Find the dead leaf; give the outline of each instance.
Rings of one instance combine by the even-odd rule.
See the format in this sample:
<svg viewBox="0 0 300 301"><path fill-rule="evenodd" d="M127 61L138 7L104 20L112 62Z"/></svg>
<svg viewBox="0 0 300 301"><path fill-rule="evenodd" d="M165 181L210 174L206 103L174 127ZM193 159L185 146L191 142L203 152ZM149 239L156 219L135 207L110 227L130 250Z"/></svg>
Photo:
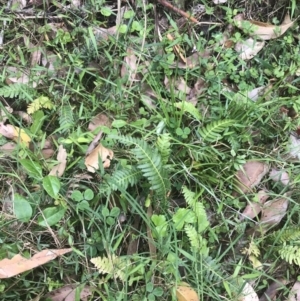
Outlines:
<svg viewBox="0 0 300 301"><path fill-rule="evenodd" d="M265 176L269 169L268 165L264 163L257 161L249 161L242 166L242 169L237 172L236 177L238 179L238 183L237 185L239 194L240 193L247 193L251 191L251 189L259 184L264 176Z"/></svg>
<svg viewBox="0 0 300 301"><path fill-rule="evenodd" d="M4 109L0 109L0 119L3 123L6 122L10 114L11 115L13 113L13 109L9 106L4 106Z"/></svg>
<svg viewBox="0 0 300 301"><path fill-rule="evenodd" d="M287 198L282 197L277 199L266 202L263 207L262 212L261 218L258 226L263 226L263 228L268 228L275 225L279 223L285 215L288 207L289 202Z"/></svg>
<svg viewBox="0 0 300 301"><path fill-rule="evenodd" d="M20 142L22 143L28 147L31 140L31 139L26 133L24 130L17 127L13 126L9 124L6 125L2 122L0 122L0 134L7 138L12 139L16 142Z"/></svg>
<svg viewBox="0 0 300 301"><path fill-rule="evenodd" d="M300 301L300 282L298 281L296 281L292 288L291 289L291 290L286 301Z"/></svg>
<svg viewBox="0 0 300 301"><path fill-rule="evenodd" d="M14 115L17 115L21 117L22 119L22 121L24 121L28 124L32 124L32 117L28 114L26 112L20 111L16 111L15 110Z"/></svg>
<svg viewBox="0 0 300 301"><path fill-rule="evenodd" d="M191 90L189 86L188 88L186 81L181 77L174 79L175 78L171 78L171 80L166 76L165 75L164 83L167 89L170 91L170 86L174 87L173 88L173 90L182 92L186 94L189 94Z"/></svg>
<svg viewBox="0 0 300 301"><path fill-rule="evenodd" d="M6 70L8 73L6 77L6 83L8 84L19 83L23 84L27 84L31 83L31 85L33 88L37 87L38 83L42 81L36 82L32 81L31 77L30 76L30 70L28 69L24 70L24 71L19 69L15 67L7 67Z"/></svg>
<svg viewBox="0 0 300 301"><path fill-rule="evenodd" d="M70 247L69 249L47 249L39 252L29 259L25 258L18 254L11 259L4 259L0 261L0 279L9 278L17 275L21 273L42 265L54 259L58 256L63 255L72 251Z"/></svg>
<svg viewBox="0 0 300 301"><path fill-rule="evenodd" d="M284 20L281 25L276 26L271 24L252 20L243 20L243 16L239 15L235 16L235 24L238 28L242 29L247 28L247 32L249 32L249 26L250 24L250 29L253 29L249 36L256 36L263 40L268 40L277 38L282 35L292 26L294 22L292 22L288 14L287 13Z"/></svg>
<svg viewBox="0 0 300 301"><path fill-rule="evenodd" d="M285 287L285 286L288 282L287 280L283 279L279 279L275 281L271 283L271 284L261 297L260 296L259 301L266 301L275 300L276 295L280 289Z"/></svg>
<svg viewBox="0 0 300 301"><path fill-rule="evenodd" d="M288 185L290 181L288 173L285 171L283 171L272 168L271 172L270 170L270 175L269 175L272 180L276 182L280 182L284 185L286 186Z"/></svg>
<svg viewBox="0 0 300 301"><path fill-rule="evenodd" d="M198 78L198 79L194 85L194 86L190 91L188 96L187 97L187 101L193 104L194 105L196 105L198 101L198 97L200 96L206 91L207 87L207 83L204 79L200 78Z"/></svg>
<svg viewBox="0 0 300 301"><path fill-rule="evenodd" d="M253 288L249 283L245 283L245 284L242 291L240 297L239 295L238 301L259 301L259 300L258 296Z"/></svg>
<svg viewBox="0 0 300 301"><path fill-rule="evenodd" d="M3 151L1 152L9 154L12 153L16 148L17 150L17 146L16 144L12 142L9 142L5 144L0 147L0 151Z"/></svg>
<svg viewBox="0 0 300 301"><path fill-rule="evenodd" d="M59 150L57 156L57 160L59 163L59 164L53 167L49 174L54 176L61 177L63 174L65 170L67 162L67 154L66 149L62 146L64 145L60 145L59 148Z"/></svg>
<svg viewBox="0 0 300 301"><path fill-rule="evenodd" d="M182 285L177 286L176 292L176 296L178 301L200 301L200 300L195 290L185 283L182 283Z"/></svg>
<svg viewBox="0 0 300 301"><path fill-rule="evenodd" d="M88 171L93 173L96 171L95 170L99 169L99 165L98 158L102 159L103 168L108 168L110 165L110 163L113 158L114 154L112 150L106 148L101 144L100 144L86 157L85 162L85 164L87 168Z"/></svg>
<svg viewBox="0 0 300 301"><path fill-rule="evenodd" d="M57 289L50 292L43 297L48 298L49 298L53 301L74 301L76 298L76 288L80 289L80 300L84 301L88 301L88 296L92 295L92 288L88 286L84 286L81 290L77 285L71 284L69 284Z"/></svg>
<svg viewBox="0 0 300 301"><path fill-rule="evenodd" d="M289 153L292 157L293 158L298 158L296 159L300 160L300 139L297 139L294 135L290 135L290 144L288 146Z"/></svg>
<svg viewBox="0 0 300 301"><path fill-rule="evenodd" d="M118 26L114 26L107 29L105 28L94 28L93 32L96 38L96 39L101 41L101 39L106 40L108 40L110 36L116 35Z"/></svg>
<svg viewBox="0 0 300 301"><path fill-rule="evenodd" d="M214 4L217 4L215 5L225 3L228 1L226 0L212 0Z"/></svg>
<svg viewBox="0 0 300 301"><path fill-rule="evenodd" d="M126 77L130 83L136 80L137 74L137 67L138 69L137 62L137 58L135 54L133 49L130 47L128 47L126 51L127 54L125 58L121 68L121 76L122 78Z"/></svg>
<svg viewBox="0 0 300 301"><path fill-rule="evenodd" d="M269 196L266 191L262 190L260 190L255 197L256 201L249 201L249 203L245 208L241 216L240 215L240 220L244 220L246 218L252 219L258 215L261 211L262 210L262 206L269 197Z"/></svg>
<svg viewBox="0 0 300 301"><path fill-rule="evenodd" d="M234 49L239 53L239 58L246 61L251 59L264 47L265 43L264 41L257 41L251 38L248 39L244 41L241 41L237 42Z"/></svg>
<svg viewBox="0 0 300 301"><path fill-rule="evenodd" d="M97 128L101 126L104 126L111 127L111 121L105 114L99 113L101 114L98 114L94 117L93 117L88 126L89 131L93 131Z"/></svg>
<svg viewBox="0 0 300 301"><path fill-rule="evenodd" d="M248 98L255 102L260 97L268 90L269 90L270 87L262 86L263 87L254 88L253 90L249 91L248 90L247 96Z"/></svg>

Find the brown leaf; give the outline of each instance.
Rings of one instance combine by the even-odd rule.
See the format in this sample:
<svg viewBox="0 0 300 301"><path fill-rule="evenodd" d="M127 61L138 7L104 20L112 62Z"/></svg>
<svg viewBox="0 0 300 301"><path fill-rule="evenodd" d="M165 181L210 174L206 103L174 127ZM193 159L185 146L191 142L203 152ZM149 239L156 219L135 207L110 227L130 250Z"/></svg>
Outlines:
<svg viewBox="0 0 300 301"><path fill-rule="evenodd" d="M206 50L202 52L196 52L191 55L191 56L186 58L186 63L182 62L178 62L174 63L169 67L171 68L179 68L183 69L194 68L200 65L201 58L209 58L211 53L211 51L210 50Z"/></svg>
<svg viewBox="0 0 300 301"><path fill-rule="evenodd" d="M263 40L268 40L277 38L282 35L292 26L294 22L292 22L288 14L287 13L284 20L281 25L276 26L271 24L252 20L243 20L243 17L240 15L235 16L235 24L238 28L242 29L247 28L247 33L249 32L249 22L251 27L250 27L253 31L250 34L250 36L256 36Z"/></svg>
<svg viewBox="0 0 300 301"><path fill-rule="evenodd" d="M26 146L28 147L31 140L31 139L26 133L24 130L17 127L13 126L9 124L6 125L2 122L0 122L0 134L7 138L12 139L16 142L18 142L22 143Z"/></svg>
<svg viewBox="0 0 300 301"><path fill-rule="evenodd" d="M238 301L259 301L259 299L255 291L252 286L248 283L247 282L244 286L240 296L239 295Z"/></svg>
<svg viewBox="0 0 300 301"><path fill-rule="evenodd" d="M17 150L17 144L16 144L12 142L9 142L5 144L0 147L0 151L3 151L1 152L9 154L12 153L16 148Z"/></svg>
<svg viewBox="0 0 300 301"><path fill-rule="evenodd" d="M59 150L57 156L57 160L59 163L59 164L53 167L49 174L54 176L61 177L63 174L65 170L67 162L67 154L66 149L62 146L64 145L60 145L59 148Z"/></svg>
<svg viewBox="0 0 300 301"><path fill-rule="evenodd" d="M93 173L99 168L99 165L98 158L102 159L102 163L104 168L108 168L110 165L110 163L114 155L113 151L104 147L102 144L99 144L86 158L85 160L85 164L87 168L87 170Z"/></svg>
<svg viewBox="0 0 300 301"><path fill-rule="evenodd" d="M121 70L121 78L128 77L128 80L130 83L136 80L137 70L138 66L137 65L137 58L135 54L133 49L130 47L128 47L126 51L127 54L122 65Z"/></svg>
<svg viewBox="0 0 300 301"><path fill-rule="evenodd" d="M50 292L43 297L48 298L49 298L53 301L74 301L76 298L76 292L77 286L73 284L69 284L57 289ZM84 301L88 301L88 296L92 295L92 288L88 286L84 286L80 291L80 300ZM79 286L78 289L80 289Z"/></svg>
<svg viewBox="0 0 300 301"><path fill-rule="evenodd" d="M182 92L186 94L189 94L191 90L188 86L185 80L181 77L174 79L176 78L171 78L171 80L166 76L165 75L164 83L166 87L166 89L170 90L170 85L173 89L173 90Z"/></svg>
<svg viewBox="0 0 300 301"><path fill-rule="evenodd" d="M88 128L90 131L94 131L97 128L101 126L104 126L111 127L111 122L109 118L104 114L101 113L93 117L88 126Z"/></svg>
<svg viewBox="0 0 300 301"><path fill-rule="evenodd" d="M176 292L176 296L178 301L200 301L200 300L195 290L188 285L189 284L183 283L181 284L183 285L177 286Z"/></svg>
<svg viewBox="0 0 300 301"><path fill-rule="evenodd" d="M242 169L237 172L236 177L238 179L238 183L237 185L239 193L245 193L250 192L252 188L259 184L263 177L265 176L269 169L268 165L264 163L257 161L249 161L243 165Z"/></svg>
<svg viewBox="0 0 300 301"><path fill-rule="evenodd" d="M9 84L18 83L27 84L31 83L31 85L33 88L37 87L37 86L39 82L35 82L31 81L30 74L30 70L28 69L24 70L24 71L19 69L15 67L7 67L6 70L9 73L6 78L6 83Z"/></svg>
<svg viewBox="0 0 300 301"><path fill-rule="evenodd" d="M296 281L292 288L291 289L291 290L286 301L300 301L300 282L298 281Z"/></svg>
<svg viewBox="0 0 300 301"><path fill-rule="evenodd" d="M94 28L94 30L93 32L97 40L101 40L101 37L104 40L108 40L109 37L115 35L117 32L117 26L114 26L107 29L105 28Z"/></svg>
<svg viewBox="0 0 300 301"><path fill-rule="evenodd" d="M207 83L204 79L200 78L198 78L198 79L194 85L194 86L190 91L189 95L187 97L187 101L195 105L196 105L198 101L198 97L200 96L206 91L207 87Z"/></svg>
<svg viewBox="0 0 300 301"><path fill-rule="evenodd" d="M286 186L288 185L290 181L288 173L285 171L283 171L272 168L271 172L270 170L270 175L269 175L272 180L276 182L280 182L284 185Z"/></svg>
<svg viewBox="0 0 300 301"><path fill-rule="evenodd" d="M261 219L260 220L259 225L266 229L279 223L285 215L288 207L289 202L287 198L282 197L265 203L263 208L262 211Z"/></svg>
<svg viewBox="0 0 300 301"><path fill-rule="evenodd" d="M9 278L17 275L21 273L42 265L54 259L58 256L71 252L73 250L70 248L68 249L47 249L39 252L29 259L25 258L20 255L16 255L11 259L4 259L0 261L0 279Z"/></svg>
<svg viewBox="0 0 300 301"><path fill-rule="evenodd" d="M279 279L275 281L271 283L271 284L261 297L260 296L259 301L265 301L274 300L276 296L276 295L281 288L285 287L285 286L288 282L287 280L283 279Z"/></svg>
<svg viewBox="0 0 300 301"><path fill-rule="evenodd" d="M245 208L241 216L240 215L240 220L244 220L246 218L252 219L258 215L261 211L262 210L262 206L269 197L269 196L266 191L262 190L261 190L257 193L256 200L257 198L257 202L253 201L253 202L250 201L248 205Z"/></svg>

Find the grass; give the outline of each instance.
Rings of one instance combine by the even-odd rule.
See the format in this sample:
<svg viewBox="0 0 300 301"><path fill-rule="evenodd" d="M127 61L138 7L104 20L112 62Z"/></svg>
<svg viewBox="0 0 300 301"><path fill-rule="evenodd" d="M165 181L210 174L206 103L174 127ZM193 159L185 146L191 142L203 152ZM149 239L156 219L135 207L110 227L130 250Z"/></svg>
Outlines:
<svg viewBox="0 0 300 301"><path fill-rule="evenodd" d="M292 283L298 278L299 188L299 163L289 159L290 134L299 128L298 71L300 67L298 21L299 9L294 1L279 1L266 7L264 3L233 1L218 6L205 2L207 13L201 21L212 23L209 29L187 25L184 31L177 25L178 15L157 5L157 19L166 15L172 27L168 29L174 40L170 40L161 27L161 38L155 33L155 5L142 1L118 3L127 8L118 31L105 36L102 31L116 24L117 6L110 7L111 2L88 0L80 9L53 2L42 17L43 5L33 7L34 15L3 6L0 11L4 42L0 51L1 71L0 89L2 117L5 123L23 129L31 139L29 147L19 142L26 136L22 133L9 154L1 149L1 172L0 259L11 258L17 254L29 258L42 249L72 248L72 252L50 262L14 277L0 280L0 300L43 300L46 294L67 284L75 284L79 291L85 286L90 292L89 300L176 300L176 287L184 282L189 284L202 300L237 300L248 281L260 297L274 280L282 278ZM266 43L262 50L249 61L242 60L233 47L224 47L221 41L226 27L239 12L263 22L280 23L288 12L296 23L283 35ZM281 222L262 235L252 232L260 217L240 221L240 214L261 188L267 189L271 200L281 197L289 199L288 210ZM236 195L236 173L248 160L258 160L289 174L293 186L285 186L266 175L253 193ZM88 146L98 132L102 131L101 144L115 153L108 169L100 166L95 173L88 173L84 162ZM191 56L194 48L200 53L209 49L211 54L198 60L191 68L187 68L174 51L174 46L179 44L185 57ZM67 167L60 178L47 175L57 163L56 154L61 144L67 151ZM90 120L100 113L109 120L96 130L88 131ZM267 90L254 101L246 95L256 87L268 86ZM189 103L190 91L201 78L205 83L195 93L196 105ZM234 44L249 36L236 28L229 36ZM40 154L50 142L51 158L45 158ZM0 146L12 141L4 135L0 137ZM280 291L281 297L288 293L288 286ZM19 112L29 112L30 120ZM263 267L256 265L258 259Z"/></svg>

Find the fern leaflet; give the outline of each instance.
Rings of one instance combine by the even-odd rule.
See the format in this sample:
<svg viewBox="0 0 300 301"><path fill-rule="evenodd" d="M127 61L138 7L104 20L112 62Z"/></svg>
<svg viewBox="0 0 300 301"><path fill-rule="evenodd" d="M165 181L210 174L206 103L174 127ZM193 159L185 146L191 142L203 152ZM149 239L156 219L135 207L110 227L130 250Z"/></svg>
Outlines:
<svg viewBox="0 0 300 301"><path fill-rule="evenodd" d="M7 86L5 86L0 88L0 96L11 98L22 98L27 100L31 100L35 97L36 93L36 90L32 88L28 87L29 86L21 83L15 83Z"/></svg>
<svg viewBox="0 0 300 301"><path fill-rule="evenodd" d="M110 177L106 179L112 190L117 190L121 188L125 190L126 190L129 185L133 186L134 185L138 182L141 176L141 171L140 171L135 167L130 168L132 169L126 168L120 170L116 170Z"/></svg>
<svg viewBox="0 0 300 301"><path fill-rule="evenodd" d="M126 145L133 145L136 147L130 151L134 154L138 162L137 168L141 170L144 177L149 181L151 186L150 189L154 190L157 194L161 196L166 197L170 186L170 184L167 172L163 165L161 156L159 153L157 148L152 148L143 140L126 136L119 136L111 135L110 137L117 140Z"/></svg>
<svg viewBox="0 0 300 301"><path fill-rule="evenodd" d="M227 119L224 120L216 121L209 124L205 127L204 128L200 128L198 131L204 141L213 142L214 142L222 138L222 135L219 134L226 130L229 126L231 126L236 123L235 122L234 120L225 120Z"/></svg>
<svg viewBox="0 0 300 301"><path fill-rule="evenodd" d="M294 263L299 266L300 266L300 248L297 246L282 246L279 251L280 257L286 261L291 264Z"/></svg>
<svg viewBox="0 0 300 301"><path fill-rule="evenodd" d="M170 135L165 133L161 135L160 135L157 140L157 146L162 158L162 163L165 164L168 162L171 151Z"/></svg>
<svg viewBox="0 0 300 301"><path fill-rule="evenodd" d="M67 132L74 124L74 120L72 108L70 105L63 105L60 112L59 119L60 128L62 132Z"/></svg>

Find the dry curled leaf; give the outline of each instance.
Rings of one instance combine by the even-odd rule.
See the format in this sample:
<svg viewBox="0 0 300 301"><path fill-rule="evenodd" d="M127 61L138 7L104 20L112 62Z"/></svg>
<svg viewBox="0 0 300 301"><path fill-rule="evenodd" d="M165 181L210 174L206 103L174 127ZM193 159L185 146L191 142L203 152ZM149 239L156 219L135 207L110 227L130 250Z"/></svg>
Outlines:
<svg viewBox="0 0 300 301"><path fill-rule="evenodd" d="M169 91L171 86L173 89L173 90L182 92L186 94L189 94L191 90L188 86L185 80L181 77L175 79L173 78L170 79L166 76L165 75L164 83L166 87L167 91L168 89Z"/></svg>
<svg viewBox="0 0 300 301"><path fill-rule="evenodd" d="M17 275L21 273L42 265L54 259L58 256L71 252L73 250L70 248L68 249L47 249L37 253L29 259L25 258L18 254L11 259L4 259L0 261L0 279L9 278Z"/></svg>
<svg viewBox="0 0 300 301"><path fill-rule="evenodd" d="M286 301L300 301L300 282L298 281L297 280L291 289L290 292Z"/></svg>
<svg viewBox="0 0 300 301"><path fill-rule="evenodd" d="M172 68L178 68L185 69L194 68L200 65L201 59L202 58L209 58L211 53L211 51L209 50L205 50L202 52L196 52L194 53L190 56L186 58L185 57L185 62L178 62L174 63L169 67Z"/></svg>
<svg viewBox="0 0 300 301"><path fill-rule="evenodd" d="M102 160L103 168L108 168L110 165L110 163L113 158L114 154L112 150L106 148L101 144L100 144L86 157L85 161L85 164L87 168L87 170L94 173L96 171L95 170L99 169L99 161L98 163L99 158Z"/></svg>
<svg viewBox="0 0 300 301"><path fill-rule="evenodd" d="M272 282L268 288L259 299L259 301L264 301L275 300L276 295L281 289L285 287L285 286L288 282L287 280L283 279L279 279L273 282Z"/></svg>
<svg viewBox="0 0 300 301"><path fill-rule="evenodd" d="M236 177L238 179L237 188L238 186L238 191L244 193L250 192L252 188L259 184L264 176L265 176L269 169L268 165L264 163L257 161L250 161L245 163L242 167L242 169L237 172Z"/></svg>
<svg viewBox="0 0 300 301"><path fill-rule="evenodd" d="M137 67L138 69L137 60L138 60L135 54L133 49L130 47L128 47L126 51L127 54L122 65L121 70L121 78L128 77L128 80L130 83L136 80L137 74Z"/></svg>
<svg viewBox="0 0 300 301"><path fill-rule="evenodd" d="M80 293L80 300L84 301L88 301L88 296L92 295L92 288L88 286L83 286L85 287L81 288L73 284L69 284L54 290L45 295L44 297L47 298L51 299L51 301L74 301L76 298L76 290L79 289Z"/></svg>
<svg viewBox="0 0 300 301"><path fill-rule="evenodd" d="M245 283L245 284L242 291L240 297L239 295L238 301L259 301L259 299L255 291L252 286L249 283Z"/></svg>
<svg viewBox="0 0 300 301"><path fill-rule="evenodd" d="M283 171L272 168L269 175L272 180L276 182L280 182L284 185L286 186L288 185L290 181L288 173L285 171Z"/></svg>
<svg viewBox="0 0 300 301"><path fill-rule="evenodd" d="M269 196L266 191L262 190L257 193L256 200L254 201L249 201L249 203L245 208L241 216L240 215L240 220L244 220L246 218L252 219L258 215L261 211L262 210L262 206L269 197Z"/></svg>
<svg viewBox="0 0 300 301"><path fill-rule="evenodd" d="M5 137L14 140L15 142L19 142L22 143L26 146L28 147L31 140L31 139L24 130L17 127L13 126L9 124L6 125L2 122L0 122L0 134L1 134Z"/></svg>
<svg viewBox="0 0 300 301"><path fill-rule="evenodd" d="M176 292L176 296L178 301L198 301L200 300L195 290L188 285L189 284L183 283L181 284L183 285L177 286Z"/></svg>
<svg viewBox="0 0 300 301"><path fill-rule="evenodd" d="M61 177L63 174L65 170L67 162L67 154L66 149L62 146L64 145L60 145L59 148L57 156L57 160L59 163L55 166L52 169L49 174L54 176Z"/></svg>
<svg viewBox="0 0 300 301"><path fill-rule="evenodd" d="M187 101L195 105L196 105L198 101L198 97L200 96L206 91L208 83L204 80L205 79L199 78L198 79L194 85L194 86L190 91L188 96L187 97Z"/></svg>
<svg viewBox="0 0 300 301"><path fill-rule="evenodd" d="M255 41L254 39L250 38L248 40L242 41L237 42L235 46L235 50L239 53L239 58L241 58L243 60L249 60L251 59L264 47L265 43L264 41Z"/></svg>
<svg viewBox="0 0 300 301"><path fill-rule="evenodd" d="M111 126L111 122L109 118L104 114L100 113L93 117L88 126L88 128L90 131L94 131L97 128L101 126L105 126L109 127Z"/></svg>
<svg viewBox="0 0 300 301"><path fill-rule="evenodd" d="M243 30L243 29L247 29L247 32L249 32L249 26L251 31L252 28L252 30L250 34L252 36L256 36L261 39L264 40L268 40L277 38L282 35L292 26L294 22L292 22L288 14L287 13L284 20L281 25L276 26L268 23L265 23L253 20L243 20L243 16L239 15L235 16L235 25L239 28Z"/></svg>

